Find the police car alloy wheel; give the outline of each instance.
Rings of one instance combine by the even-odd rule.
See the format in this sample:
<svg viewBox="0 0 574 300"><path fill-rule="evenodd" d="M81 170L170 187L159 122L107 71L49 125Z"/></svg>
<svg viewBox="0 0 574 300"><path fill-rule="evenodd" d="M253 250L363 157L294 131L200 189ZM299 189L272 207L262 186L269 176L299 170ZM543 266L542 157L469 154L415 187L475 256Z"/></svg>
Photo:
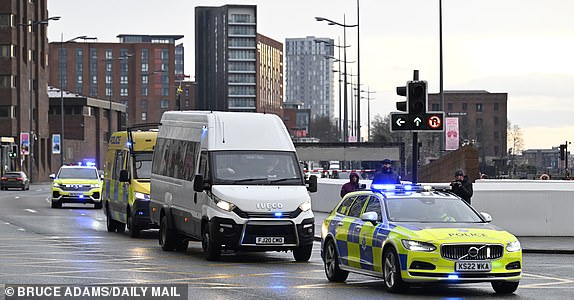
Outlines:
<svg viewBox="0 0 574 300"><path fill-rule="evenodd" d="M335 244L332 240L328 240L325 249L325 255L324 253L325 258L324 265L326 276L329 281L338 282L343 282L348 278L349 272L339 269L339 260Z"/></svg>
<svg viewBox="0 0 574 300"><path fill-rule="evenodd" d="M388 290L392 292L399 292L405 290L406 284L402 281L400 264L396 252L393 248L390 248L385 251L383 262L383 277L385 285Z"/></svg>

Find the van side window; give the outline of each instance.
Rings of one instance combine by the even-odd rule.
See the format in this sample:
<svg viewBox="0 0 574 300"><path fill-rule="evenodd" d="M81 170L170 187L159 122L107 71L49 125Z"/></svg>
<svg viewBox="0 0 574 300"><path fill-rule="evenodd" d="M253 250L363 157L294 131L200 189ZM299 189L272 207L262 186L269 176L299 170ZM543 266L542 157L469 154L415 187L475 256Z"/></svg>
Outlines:
<svg viewBox="0 0 574 300"><path fill-rule="evenodd" d="M199 146L200 144L196 142L186 141L186 142L185 159L182 165L184 166L183 170L182 179L189 181L193 180L193 177L196 170L196 164L197 154L199 150Z"/></svg>
<svg viewBox="0 0 574 300"><path fill-rule="evenodd" d="M114 168L112 172L112 179L118 180L119 179L119 175L121 170L124 169L125 164L124 163L125 156L125 152L120 150L117 150L116 152L114 164Z"/></svg>
<svg viewBox="0 0 574 300"><path fill-rule="evenodd" d="M204 151L202 153L201 151L200 157L199 174L204 175L202 176L206 179L209 178L209 172L208 157L208 153Z"/></svg>
<svg viewBox="0 0 574 300"><path fill-rule="evenodd" d="M155 174L191 181L195 172L196 166L196 159L200 146L200 142L187 141L161 138L157 138L154 155L155 159L153 160L152 171Z"/></svg>

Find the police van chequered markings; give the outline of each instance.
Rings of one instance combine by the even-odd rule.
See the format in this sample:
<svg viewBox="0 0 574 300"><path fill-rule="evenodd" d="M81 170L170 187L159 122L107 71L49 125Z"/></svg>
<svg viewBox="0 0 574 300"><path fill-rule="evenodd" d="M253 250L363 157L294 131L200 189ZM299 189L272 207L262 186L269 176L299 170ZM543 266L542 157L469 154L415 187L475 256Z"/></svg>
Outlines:
<svg viewBox="0 0 574 300"><path fill-rule="evenodd" d="M514 293L521 278L522 264L522 253L519 241L511 234L489 223L491 219L487 214L477 212L462 200L446 191L438 191L417 186L411 191L406 191L402 185L390 190L359 191L346 195L325 220L322 231L322 257L325 263L325 271L330 281L345 281L348 272L353 272L382 277L389 291L400 291L407 287L410 282L444 282L449 283L490 282L497 293Z"/></svg>

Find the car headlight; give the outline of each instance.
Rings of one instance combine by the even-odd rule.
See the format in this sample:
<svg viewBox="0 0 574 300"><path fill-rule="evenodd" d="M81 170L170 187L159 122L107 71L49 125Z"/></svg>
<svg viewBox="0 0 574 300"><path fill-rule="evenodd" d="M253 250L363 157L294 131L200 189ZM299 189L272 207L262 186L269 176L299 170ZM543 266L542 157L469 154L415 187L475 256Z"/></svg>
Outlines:
<svg viewBox="0 0 574 300"><path fill-rule="evenodd" d="M135 192L134 194L134 198L138 200L150 200L150 198L149 194L145 194L140 192Z"/></svg>
<svg viewBox="0 0 574 300"><path fill-rule="evenodd" d="M217 206L218 207L223 210L227 211L231 211L236 207L235 205L231 203L214 196L213 198Z"/></svg>
<svg viewBox="0 0 574 300"><path fill-rule="evenodd" d="M422 242L410 240L401 240L402 243L404 247L408 250L414 251L431 252L437 249L436 246L433 245L429 243Z"/></svg>
<svg viewBox="0 0 574 300"><path fill-rule="evenodd" d="M509 252L516 252L521 250L521 246L519 241L517 239L516 241L508 243L506 247L506 250Z"/></svg>
<svg viewBox="0 0 574 300"><path fill-rule="evenodd" d="M310 201L307 201L303 203L299 206L299 209L304 212L309 210L311 209L311 205Z"/></svg>
<svg viewBox="0 0 574 300"><path fill-rule="evenodd" d="M53 182L53 187L60 187L60 184L57 182Z"/></svg>
<svg viewBox="0 0 574 300"><path fill-rule="evenodd" d="M100 186L100 184L91 184L90 187L93 188L99 188Z"/></svg>

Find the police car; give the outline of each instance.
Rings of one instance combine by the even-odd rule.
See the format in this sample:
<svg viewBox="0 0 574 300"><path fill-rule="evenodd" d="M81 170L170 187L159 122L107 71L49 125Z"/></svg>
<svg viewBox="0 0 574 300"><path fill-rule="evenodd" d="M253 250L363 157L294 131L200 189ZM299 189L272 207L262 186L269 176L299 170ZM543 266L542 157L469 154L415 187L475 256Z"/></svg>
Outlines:
<svg viewBox="0 0 574 300"><path fill-rule="evenodd" d="M322 226L322 242L321 253L327 278L331 281L344 282L351 272L383 278L385 288L391 292L402 292L413 283L463 283L490 282L496 293L505 294L512 294L518 287L522 269L522 250L518 239L513 235L489 223L492 219L489 214L476 212L470 205L448 191L448 186L440 189L416 185L373 185L372 190L360 191L347 194L325 220Z"/></svg>

